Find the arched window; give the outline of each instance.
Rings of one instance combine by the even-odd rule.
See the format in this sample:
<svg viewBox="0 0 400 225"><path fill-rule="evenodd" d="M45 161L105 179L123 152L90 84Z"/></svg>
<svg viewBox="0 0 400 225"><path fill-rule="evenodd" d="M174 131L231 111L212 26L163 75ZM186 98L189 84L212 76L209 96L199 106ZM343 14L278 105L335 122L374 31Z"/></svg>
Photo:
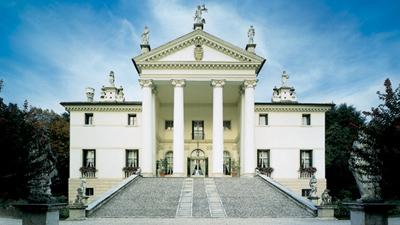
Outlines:
<svg viewBox="0 0 400 225"><path fill-rule="evenodd" d="M224 151L223 154L223 171L224 175L231 175L231 157L229 152L228 151Z"/></svg>
<svg viewBox="0 0 400 225"><path fill-rule="evenodd" d="M168 151L165 156L166 162L166 174L173 174L173 153L172 151Z"/></svg>

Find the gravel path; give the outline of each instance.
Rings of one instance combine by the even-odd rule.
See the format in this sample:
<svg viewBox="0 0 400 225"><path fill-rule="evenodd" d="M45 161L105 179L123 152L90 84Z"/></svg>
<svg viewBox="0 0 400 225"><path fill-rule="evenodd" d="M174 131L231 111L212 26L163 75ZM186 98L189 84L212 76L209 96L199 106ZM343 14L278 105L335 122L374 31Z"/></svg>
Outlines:
<svg viewBox="0 0 400 225"><path fill-rule="evenodd" d="M295 203L269 185L265 182L258 178L215 178L215 182L221 199L228 217L244 217L248 218L267 217L312 217L312 215L304 209L300 207Z"/></svg>
<svg viewBox="0 0 400 225"><path fill-rule="evenodd" d="M184 178L141 178L134 182L108 202L96 211L94 213L91 217L175 217L181 191Z"/></svg>
<svg viewBox="0 0 400 225"><path fill-rule="evenodd" d="M210 214L208 204L207 196L205 191L204 178L193 178L194 180L194 188L193 203L193 207L192 211L193 213L192 217L210 217Z"/></svg>

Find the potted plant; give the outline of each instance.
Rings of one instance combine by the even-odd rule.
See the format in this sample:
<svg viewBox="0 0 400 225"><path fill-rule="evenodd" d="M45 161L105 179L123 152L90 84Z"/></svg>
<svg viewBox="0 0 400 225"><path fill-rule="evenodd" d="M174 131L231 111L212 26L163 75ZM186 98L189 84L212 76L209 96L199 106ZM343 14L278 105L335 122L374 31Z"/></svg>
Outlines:
<svg viewBox="0 0 400 225"><path fill-rule="evenodd" d="M83 166L79 169L82 174L82 177L89 178L94 178L95 176L95 172L96 174L97 170L95 167L91 166Z"/></svg>
<svg viewBox="0 0 400 225"><path fill-rule="evenodd" d="M237 162L234 160L232 160L232 173L231 171L232 177L237 177L239 176L240 166L239 161Z"/></svg>
<svg viewBox="0 0 400 225"><path fill-rule="evenodd" d="M315 174L315 172L318 170L314 167L305 167L307 168L302 167L299 169L300 175L301 177L308 178Z"/></svg>
<svg viewBox="0 0 400 225"><path fill-rule="evenodd" d="M266 176L270 177L272 173L274 170L272 167L264 167L262 168L260 167L255 168L260 172L260 174L266 175Z"/></svg>
<svg viewBox="0 0 400 225"><path fill-rule="evenodd" d="M128 177L134 174L136 174L136 173L138 169L138 167L126 166L122 169L125 173L125 177Z"/></svg>

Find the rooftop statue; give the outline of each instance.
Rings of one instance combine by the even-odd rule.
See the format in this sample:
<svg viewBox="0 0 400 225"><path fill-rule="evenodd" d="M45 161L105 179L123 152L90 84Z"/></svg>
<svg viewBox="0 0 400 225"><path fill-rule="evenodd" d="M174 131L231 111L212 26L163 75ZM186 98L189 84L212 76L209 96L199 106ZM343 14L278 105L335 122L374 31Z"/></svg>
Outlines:
<svg viewBox="0 0 400 225"><path fill-rule="evenodd" d="M287 71L283 71L282 78L281 79L282 83L282 87L287 87L288 83L287 85L289 77L289 75L285 72Z"/></svg>
<svg viewBox="0 0 400 225"><path fill-rule="evenodd" d="M149 30L147 26L146 27L145 25L144 30L141 36L141 45L149 45Z"/></svg>
<svg viewBox="0 0 400 225"><path fill-rule="evenodd" d="M248 44L254 44L254 42L255 30L253 26L251 25L248 31L248 35L249 41L248 39Z"/></svg>
<svg viewBox="0 0 400 225"><path fill-rule="evenodd" d="M205 24L205 20L202 16L203 11L204 12L206 12L209 10L205 7L204 3L203 5L198 5L196 10L195 13L194 20L196 24Z"/></svg>
<svg viewBox="0 0 400 225"><path fill-rule="evenodd" d="M109 78L109 82L111 86L115 86L115 82L114 84L115 81L114 71L113 73L113 71L110 71Z"/></svg>

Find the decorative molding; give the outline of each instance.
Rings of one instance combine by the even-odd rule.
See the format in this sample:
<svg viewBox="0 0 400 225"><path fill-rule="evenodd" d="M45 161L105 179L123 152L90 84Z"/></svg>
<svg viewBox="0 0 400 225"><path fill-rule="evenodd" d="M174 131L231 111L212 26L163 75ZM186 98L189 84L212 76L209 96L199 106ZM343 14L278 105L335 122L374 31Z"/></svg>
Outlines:
<svg viewBox="0 0 400 225"><path fill-rule="evenodd" d="M153 86L153 81L150 79L139 79L138 81L142 88L144 87L148 87L152 88Z"/></svg>
<svg viewBox="0 0 400 225"><path fill-rule="evenodd" d="M244 88L255 88L256 84L257 84L257 80L256 79L252 79L250 80L245 80L243 83Z"/></svg>
<svg viewBox="0 0 400 225"><path fill-rule="evenodd" d="M209 34L203 31L194 31L190 33L174 40L166 44L154 49L150 52L138 56L133 59L137 62L146 62L155 61L162 58L172 54L178 51L191 45L195 45L198 43L205 45L242 62L256 62L261 63L264 59L261 57L254 54L248 52L242 49Z"/></svg>
<svg viewBox="0 0 400 225"><path fill-rule="evenodd" d="M152 69L158 70L165 69L186 69L190 70L194 69L209 70L230 70L228 69L235 70L258 70L261 65L257 63L242 63L220 62L192 62L188 61L183 63L182 61L178 62L172 61L174 62L155 62L141 63L137 63L138 67L142 70L143 69L151 70Z"/></svg>
<svg viewBox="0 0 400 225"><path fill-rule="evenodd" d="M202 46L200 41L195 44L194 53L194 57L196 61L201 61L203 58L204 54L204 50Z"/></svg>
<svg viewBox="0 0 400 225"><path fill-rule="evenodd" d="M256 105L255 108L255 112L325 112L330 110L332 108L329 106L310 106L292 105Z"/></svg>
<svg viewBox="0 0 400 225"><path fill-rule="evenodd" d="M118 106L112 105L114 106L100 105L68 105L70 106L65 106L65 108L68 112L75 111L86 111L90 112L91 111L110 112L141 112L142 110L141 106L130 106L124 105Z"/></svg>
<svg viewBox="0 0 400 225"><path fill-rule="evenodd" d="M223 87L225 84L225 80L223 79L219 80L215 79L212 79L211 82L211 86L214 87Z"/></svg>
<svg viewBox="0 0 400 225"><path fill-rule="evenodd" d="M184 79L173 79L172 78L171 83L174 87L184 87L185 85L186 84Z"/></svg>

